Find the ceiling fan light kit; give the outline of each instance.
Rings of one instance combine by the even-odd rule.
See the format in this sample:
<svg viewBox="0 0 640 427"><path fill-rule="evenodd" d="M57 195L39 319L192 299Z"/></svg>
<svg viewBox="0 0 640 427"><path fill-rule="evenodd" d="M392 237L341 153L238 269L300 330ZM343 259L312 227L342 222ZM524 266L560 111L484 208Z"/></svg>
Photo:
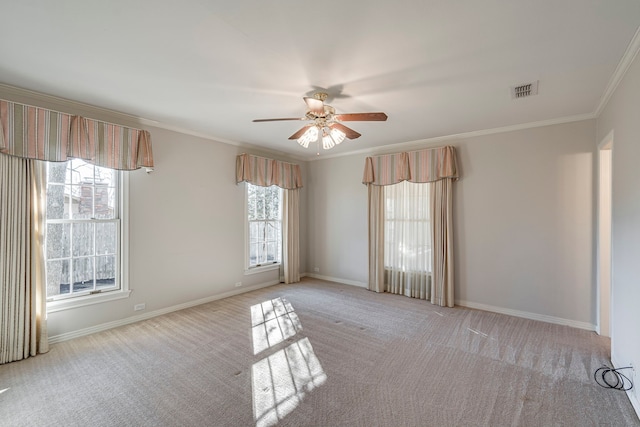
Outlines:
<svg viewBox="0 0 640 427"><path fill-rule="evenodd" d="M386 121L387 115L381 112L367 113L337 114L332 106L324 104L329 94L322 92L318 92L312 97L303 97L308 109L304 117L297 118L257 119L253 122L279 121L290 120L308 120L313 122L302 128L289 137L289 139L296 140L302 147L307 148L311 142L315 142L319 145L321 138L323 149L328 150L339 144L346 138L355 139L361 136L361 134L339 122L344 121Z"/></svg>
<svg viewBox="0 0 640 427"><path fill-rule="evenodd" d="M318 139L319 132L317 127L315 126L310 126L303 135L299 138L297 140L298 143L305 148L308 148L310 142L315 141Z"/></svg>

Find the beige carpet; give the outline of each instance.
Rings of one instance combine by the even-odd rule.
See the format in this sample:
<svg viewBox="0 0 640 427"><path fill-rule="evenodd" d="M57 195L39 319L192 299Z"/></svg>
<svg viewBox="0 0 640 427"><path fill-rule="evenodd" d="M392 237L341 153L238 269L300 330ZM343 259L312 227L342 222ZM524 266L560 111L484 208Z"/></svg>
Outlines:
<svg viewBox="0 0 640 427"><path fill-rule="evenodd" d="M360 288L307 279L300 284L275 286L54 345L48 354L0 366L0 426L264 426L271 425L298 426L640 426L632 406L623 392L601 388L593 382L593 371L608 362L608 340L586 331L470 309L437 307L423 301L386 294L376 294Z"/></svg>

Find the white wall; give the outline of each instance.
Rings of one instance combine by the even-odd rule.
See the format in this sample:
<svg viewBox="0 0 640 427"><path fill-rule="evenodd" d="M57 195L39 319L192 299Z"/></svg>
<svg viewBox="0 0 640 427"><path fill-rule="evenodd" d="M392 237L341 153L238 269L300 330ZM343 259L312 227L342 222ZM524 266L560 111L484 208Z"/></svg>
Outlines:
<svg viewBox="0 0 640 427"><path fill-rule="evenodd" d="M592 329L596 321L595 304L593 175L595 148L595 120L566 124L450 141L457 148L462 177L454 186L456 277L455 283L456 299L466 305L509 311ZM365 154L311 161L309 188L310 196L309 267L319 266L320 275L363 283L367 283L367 189L361 183Z"/></svg>
<svg viewBox="0 0 640 427"><path fill-rule="evenodd" d="M245 152L242 148L157 128L151 128L156 171L148 175L142 170L130 172L130 199L129 203L130 229L130 287L132 292L129 298L73 309L50 313L48 320L49 333L51 337L96 326L230 292L239 291L252 286L275 282L278 278L278 270L252 275L244 275L244 184L235 185L235 163L237 154ZM145 312L133 312L133 306L139 303L146 303ZM302 212L306 212L306 194L302 189ZM301 255L301 265L306 268L305 251ZM306 231L306 218L302 217L301 225ZM242 281L243 287L238 289L233 285ZM299 162L302 167L306 178L305 162ZM268 155L254 150L250 153Z"/></svg>
<svg viewBox="0 0 640 427"><path fill-rule="evenodd" d="M602 140L613 130L612 193L612 296L611 323L612 357L617 366L635 365L636 375L634 390L638 388L640 360L640 310L638 306L640 302L640 122L637 115L640 110L640 58L636 57L626 74L597 120L597 141ZM633 400L636 410L640 413L640 396L636 390Z"/></svg>
<svg viewBox="0 0 640 427"><path fill-rule="evenodd" d="M367 187L361 183L365 156L347 156L324 160L309 162L309 190L308 273L330 279L335 279L353 284L365 285L368 279L367 200ZM313 271L317 267L319 272Z"/></svg>
<svg viewBox="0 0 640 427"><path fill-rule="evenodd" d="M594 245L593 221L594 217L593 174L595 155L594 141L595 121L579 122L473 138L457 144L463 177L455 188L456 253L457 299L476 304L481 304L569 320L576 326L594 325L596 321L595 304Z"/></svg>

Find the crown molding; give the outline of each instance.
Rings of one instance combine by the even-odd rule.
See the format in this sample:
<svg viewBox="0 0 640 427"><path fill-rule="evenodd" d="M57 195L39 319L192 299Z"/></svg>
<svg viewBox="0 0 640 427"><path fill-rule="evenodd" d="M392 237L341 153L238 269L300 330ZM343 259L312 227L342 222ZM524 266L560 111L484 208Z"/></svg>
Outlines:
<svg viewBox="0 0 640 427"><path fill-rule="evenodd" d="M615 70L594 112L595 117L599 117L608 102L627 72L640 50L640 26L628 45L626 50Z"/></svg>
<svg viewBox="0 0 640 427"><path fill-rule="evenodd" d="M153 120L141 118L134 115L117 111L56 96L46 94L27 89L21 88L0 83L0 97L4 98L10 101L24 104L58 111L70 114L88 116L93 119L112 122L124 122L128 124L154 126L158 126L158 122Z"/></svg>

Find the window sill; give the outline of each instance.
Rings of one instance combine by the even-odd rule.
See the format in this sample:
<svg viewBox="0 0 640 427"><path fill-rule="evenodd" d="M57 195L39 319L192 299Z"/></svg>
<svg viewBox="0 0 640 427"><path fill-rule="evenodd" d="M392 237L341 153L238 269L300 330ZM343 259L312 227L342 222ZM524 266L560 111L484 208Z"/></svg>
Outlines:
<svg viewBox="0 0 640 427"><path fill-rule="evenodd" d="M47 302L47 313L52 313L65 310L77 308L100 303L121 299L128 298L131 292L129 289L125 291L115 291L107 292L62 300Z"/></svg>
<svg viewBox="0 0 640 427"><path fill-rule="evenodd" d="M279 263L277 264L273 264L265 266L256 267L245 269L244 274L245 275L251 275L279 269L281 264Z"/></svg>

